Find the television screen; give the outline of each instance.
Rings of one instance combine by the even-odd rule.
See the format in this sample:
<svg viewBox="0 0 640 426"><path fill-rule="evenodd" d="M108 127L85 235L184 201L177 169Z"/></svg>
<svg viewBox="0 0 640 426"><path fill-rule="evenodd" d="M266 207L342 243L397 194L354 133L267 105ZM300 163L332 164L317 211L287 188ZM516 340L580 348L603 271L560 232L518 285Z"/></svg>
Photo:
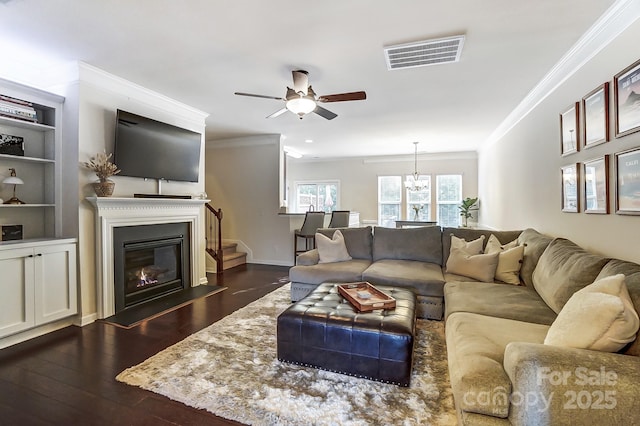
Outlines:
<svg viewBox="0 0 640 426"><path fill-rule="evenodd" d="M118 109L115 145L114 150L114 162L121 171L119 175L124 176L192 182L198 182L201 140L201 134L124 111Z"/></svg>

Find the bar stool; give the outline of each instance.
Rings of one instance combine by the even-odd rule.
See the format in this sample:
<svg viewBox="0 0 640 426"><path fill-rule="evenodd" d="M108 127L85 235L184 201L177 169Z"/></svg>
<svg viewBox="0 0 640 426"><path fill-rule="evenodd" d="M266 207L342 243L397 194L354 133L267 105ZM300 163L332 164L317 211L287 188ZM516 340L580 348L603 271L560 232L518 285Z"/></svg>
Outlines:
<svg viewBox="0 0 640 426"><path fill-rule="evenodd" d="M342 210L341 211L335 210L337 211L332 211L330 222L327 228L343 228L349 226L350 211L346 211Z"/></svg>
<svg viewBox="0 0 640 426"><path fill-rule="evenodd" d="M322 228L324 224L324 219L325 213L321 211L308 211L305 215L305 219L301 228L294 231L294 265L297 256L301 253L315 248L315 234L318 228ZM298 250L298 238L303 238L305 243L305 250Z"/></svg>

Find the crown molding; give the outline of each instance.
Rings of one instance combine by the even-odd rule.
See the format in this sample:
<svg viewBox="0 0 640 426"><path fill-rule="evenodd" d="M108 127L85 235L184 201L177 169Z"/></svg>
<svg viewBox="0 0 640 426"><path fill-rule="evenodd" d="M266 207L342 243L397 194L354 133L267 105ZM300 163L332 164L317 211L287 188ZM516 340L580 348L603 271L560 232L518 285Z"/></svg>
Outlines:
<svg viewBox="0 0 640 426"><path fill-rule="evenodd" d="M479 151L492 145L503 137L545 99L625 30L640 17L640 0L618 0L589 28L572 47L551 69L545 76L528 94L494 131L489 138L480 144Z"/></svg>

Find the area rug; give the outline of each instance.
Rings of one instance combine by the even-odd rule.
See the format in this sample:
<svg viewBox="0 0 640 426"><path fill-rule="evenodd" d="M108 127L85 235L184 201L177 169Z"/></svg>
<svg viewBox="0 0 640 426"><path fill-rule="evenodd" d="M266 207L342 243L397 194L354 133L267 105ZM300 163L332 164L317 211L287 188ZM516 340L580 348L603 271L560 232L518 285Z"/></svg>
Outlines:
<svg viewBox="0 0 640 426"><path fill-rule="evenodd" d="M193 407L206 410L218 416L253 425L456 425L456 419L448 374L443 322L418 320L413 372L410 387L402 387L280 362L276 357L276 317L290 305L290 287L288 284L157 354L138 365L121 372L116 380L154 392Z"/></svg>

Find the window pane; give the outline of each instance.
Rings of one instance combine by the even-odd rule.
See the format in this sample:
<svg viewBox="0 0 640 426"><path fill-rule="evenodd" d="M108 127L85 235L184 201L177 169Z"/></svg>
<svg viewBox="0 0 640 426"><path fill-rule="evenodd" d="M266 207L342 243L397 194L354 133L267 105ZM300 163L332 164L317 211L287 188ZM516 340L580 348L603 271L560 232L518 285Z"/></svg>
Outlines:
<svg viewBox="0 0 640 426"><path fill-rule="evenodd" d="M339 208L338 203L339 183L325 182L315 182L311 183L296 183L296 211L301 213L310 210L330 212Z"/></svg>
<svg viewBox="0 0 640 426"><path fill-rule="evenodd" d="M380 176L378 179L378 203L400 203L401 201L402 192L401 177L399 176Z"/></svg>
<svg viewBox="0 0 640 426"><path fill-rule="evenodd" d="M438 202L448 201L453 202L461 202L462 196L461 198L462 186L461 181L462 175L437 175L437 198Z"/></svg>
<svg viewBox="0 0 640 426"><path fill-rule="evenodd" d="M437 221L440 226L456 227L460 225L460 211L458 207L462 201L462 175L436 175L437 205Z"/></svg>
<svg viewBox="0 0 640 426"><path fill-rule="evenodd" d="M379 204L379 219L378 221L380 226L389 227L395 227L395 221L400 219L400 204Z"/></svg>

